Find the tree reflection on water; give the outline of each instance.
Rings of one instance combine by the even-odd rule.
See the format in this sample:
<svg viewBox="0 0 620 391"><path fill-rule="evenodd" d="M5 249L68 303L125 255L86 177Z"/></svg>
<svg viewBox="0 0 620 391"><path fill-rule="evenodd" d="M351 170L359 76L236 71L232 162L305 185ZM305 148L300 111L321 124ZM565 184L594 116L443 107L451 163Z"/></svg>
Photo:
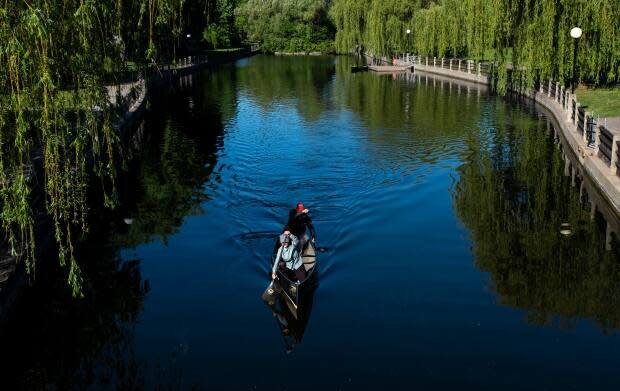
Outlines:
<svg viewBox="0 0 620 391"><path fill-rule="evenodd" d="M452 190L457 213L471 233L476 265L482 270L490 273L492 284L502 304L527 310L527 321L535 324L573 327L581 318L593 319L605 333L620 329L620 277L619 248L616 242L608 252L605 246L605 232L600 220L590 221L590 201L571 185L571 178L565 176L563 155L552 137L545 136L545 122L528 119L524 113L512 111L498 114L499 119L490 133L479 132L468 138L465 163L458 168L459 178ZM566 222L572 225L572 235L566 237L559 233L561 224ZM511 121L501 121L502 116L512 116Z"/></svg>
<svg viewBox="0 0 620 391"><path fill-rule="evenodd" d="M129 182L123 191L123 212L132 218L132 224L125 227L123 223L118 224L114 241L122 247L134 247L157 238L165 242L167 238L176 233L186 217L203 213L199 206L210 197L203 187L211 176L216 165L216 154L221 145L221 137L223 133L223 121L234 113L236 102L233 86L234 68L225 68L215 72L204 73L200 78L196 77L195 85L191 88L178 91L175 87L165 89L152 99L152 110L146 120L146 127L151 139L143 143L143 149L130 167L128 176ZM211 91L218 91L229 98L223 106L222 101L211 96Z"/></svg>
<svg viewBox="0 0 620 391"><path fill-rule="evenodd" d="M88 247L80 248L79 254L86 259L84 270L85 280L84 299L74 299L58 269L51 272L45 278L41 277L36 280L34 286L27 290L14 307L2 331L3 339L3 355L7 360L3 366L3 389L46 389L52 385L62 389L83 389L96 384L101 385L135 382L138 374L136 364L132 361L131 346L133 335L133 326L142 308L144 298L148 291L148 282L142 282L139 260L121 261L116 250L101 240L91 240Z"/></svg>

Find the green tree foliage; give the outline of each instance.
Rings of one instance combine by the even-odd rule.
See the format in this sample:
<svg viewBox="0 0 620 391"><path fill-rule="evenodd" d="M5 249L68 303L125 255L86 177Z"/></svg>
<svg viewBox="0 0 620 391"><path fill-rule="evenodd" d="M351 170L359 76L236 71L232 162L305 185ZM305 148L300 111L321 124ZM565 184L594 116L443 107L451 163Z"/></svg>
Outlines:
<svg viewBox="0 0 620 391"><path fill-rule="evenodd" d="M128 1L119 0L119 23L122 27L122 37L127 46L127 58L137 61L163 62L174 61L179 56L197 49L201 45L196 45L196 40L201 40L211 47L228 47L238 41L236 31L234 27L234 16L235 0L198 0L194 1L180 0L138 0Z"/></svg>
<svg viewBox="0 0 620 391"><path fill-rule="evenodd" d="M210 15L207 26L203 32L203 38L205 42L215 49L230 47L234 43L239 41L237 29L235 22L235 16L234 12L236 7L236 0L216 0L215 15Z"/></svg>
<svg viewBox="0 0 620 391"><path fill-rule="evenodd" d="M2 205L2 224L13 254L25 256L28 271L33 271L34 247L34 218L31 206L31 188L36 185L44 189L47 209L53 220L54 234L59 251L60 264L69 264L69 281L78 295L81 283L80 270L73 254L73 245L76 237L87 231L86 217L88 208L86 203L87 167L89 161L94 161L94 170L102 179L108 205L114 205L113 144L115 139L107 106L107 95L103 86L103 78L113 58L117 58L118 48L113 38L118 26L115 22L116 4L112 2L67 0L60 2L41 0L28 3L5 1L0 7L0 97L0 197Z"/></svg>
<svg viewBox="0 0 620 391"><path fill-rule="evenodd" d="M620 72L620 41L617 37L620 30L620 5L619 1L597 0L593 1L581 0L440 0L436 2L417 0L370 0L366 2L351 0L334 0L330 13L337 29L335 42L338 52L348 52L365 48L370 54L387 55L408 51L422 55L465 57L481 60L491 60L499 64L500 90L505 90L507 67L514 71L513 79L516 87L531 87L536 78L554 78L562 82L575 78L596 84L618 82ZM568 35L573 26L580 26L585 31L579 42L576 59L574 53L576 41ZM412 31L409 37L405 32L408 28Z"/></svg>
<svg viewBox="0 0 620 391"><path fill-rule="evenodd" d="M236 10L237 26L244 31L250 41L261 43L262 49L269 51L283 51L290 52L313 51L329 52L333 51L332 43L333 33L333 27L328 16L329 0L247 0L239 5Z"/></svg>

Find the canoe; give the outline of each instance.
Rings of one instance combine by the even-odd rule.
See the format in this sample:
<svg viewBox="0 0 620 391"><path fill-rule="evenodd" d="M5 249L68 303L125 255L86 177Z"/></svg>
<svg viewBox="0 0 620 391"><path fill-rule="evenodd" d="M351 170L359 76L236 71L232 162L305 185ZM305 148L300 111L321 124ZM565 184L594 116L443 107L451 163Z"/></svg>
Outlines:
<svg viewBox="0 0 620 391"><path fill-rule="evenodd" d="M304 293L300 303L296 309L290 304L290 300L283 295L278 295L274 296L272 301L266 302L276 320L288 353L292 352L295 348L301 342L311 314L314 292L317 284L304 286ZM276 281L275 285L275 291L280 289Z"/></svg>
<svg viewBox="0 0 620 391"><path fill-rule="evenodd" d="M387 65L383 66L377 65L371 65L367 68L372 71L382 73L401 72L405 72L411 69L412 66L408 65L409 66L391 66Z"/></svg>
<svg viewBox="0 0 620 391"><path fill-rule="evenodd" d="M315 245L309 240L306 247L301 255L303 266L306 271L306 275L303 281L292 280L281 270L277 270L277 280L275 284L269 286L263 295L263 299L267 302L275 300L275 296L279 294L284 298L289 309L296 315L299 308L310 293L314 291L317 283L316 274L316 266L317 262ZM274 252L270 259L270 269L274 262L277 250L277 245Z"/></svg>

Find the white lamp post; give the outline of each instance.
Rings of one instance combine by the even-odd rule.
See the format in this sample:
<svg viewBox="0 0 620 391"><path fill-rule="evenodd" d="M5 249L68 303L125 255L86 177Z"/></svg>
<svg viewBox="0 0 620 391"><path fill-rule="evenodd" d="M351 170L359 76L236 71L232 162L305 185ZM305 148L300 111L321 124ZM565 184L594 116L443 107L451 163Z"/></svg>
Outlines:
<svg viewBox="0 0 620 391"><path fill-rule="evenodd" d="M411 51L410 50L410 38L411 30L409 29L406 30L407 38L407 52Z"/></svg>
<svg viewBox="0 0 620 391"><path fill-rule="evenodd" d="M573 86L573 93L577 82L576 68L578 48L579 38L582 36L583 32L581 28L577 27L573 27L570 31L570 36L575 40L574 45L573 68L572 82Z"/></svg>

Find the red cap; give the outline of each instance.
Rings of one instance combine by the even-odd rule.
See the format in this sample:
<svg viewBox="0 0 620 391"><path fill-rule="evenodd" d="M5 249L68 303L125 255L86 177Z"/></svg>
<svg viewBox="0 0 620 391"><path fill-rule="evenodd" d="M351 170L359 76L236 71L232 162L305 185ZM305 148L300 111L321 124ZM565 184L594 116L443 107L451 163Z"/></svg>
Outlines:
<svg viewBox="0 0 620 391"><path fill-rule="evenodd" d="M298 213L302 212L305 208L303 203L301 202L300 201L297 205L296 210Z"/></svg>

